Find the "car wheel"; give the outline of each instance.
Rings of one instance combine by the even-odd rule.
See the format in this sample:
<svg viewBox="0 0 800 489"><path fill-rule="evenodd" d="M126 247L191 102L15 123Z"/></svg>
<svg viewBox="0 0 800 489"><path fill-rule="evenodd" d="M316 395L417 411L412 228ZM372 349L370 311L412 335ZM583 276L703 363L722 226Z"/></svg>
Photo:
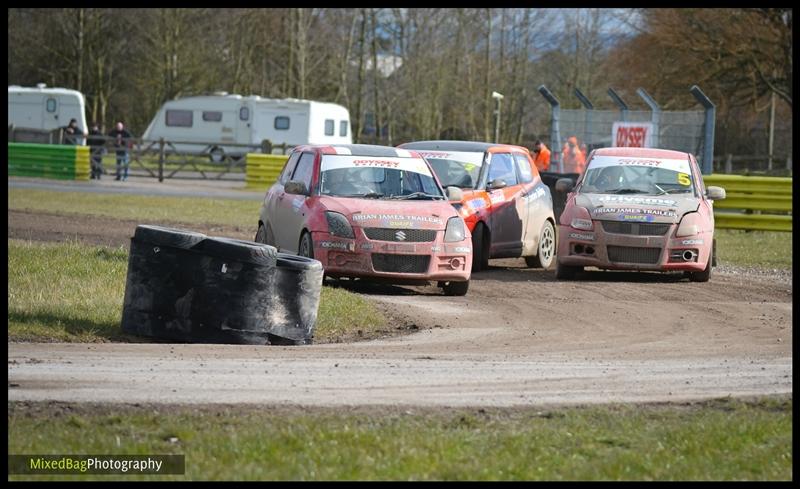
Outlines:
<svg viewBox="0 0 800 489"><path fill-rule="evenodd" d="M224 260L227 259L274 267L277 259L277 251L274 247L251 241L247 241L238 239L221 237L209 237L200 243L195 249L202 252Z"/></svg>
<svg viewBox="0 0 800 489"><path fill-rule="evenodd" d="M160 245L186 249L192 248L207 238L207 236L194 231L150 225L138 225L135 230L134 235L134 239L140 241Z"/></svg>
<svg viewBox="0 0 800 489"><path fill-rule="evenodd" d="M546 220L541 231L538 246L537 255L533 256L526 256L525 259L527 266L533 268L542 268L545 270L550 270L552 266L555 256L556 243L554 227L550 221Z"/></svg>
<svg viewBox="0 0 800 489"><path fill-rule="evenodd" d="M712 251L709 257L708 262L704 270L700 272L689 272L690 281L695 282L708 282L710 278L713 260L713 246Z"/></svg>
<svg viewBox="0 0 800 489"><path fill-rule="evenodd" d="M472 267L471 271L476 272L488 269L489 247L489 240L485 232L485 227L483 223L478 223L475 227L472 234L472 242L473 254Z"/></svg>
<svg viewBox="0 0 800 489"><path fill-rule="evenodd" d="M309 258L314 258L313 245L312 239L310 233L304 232L300 240L298 251L298 255Z"/></svg>
<svg viewBox="0 0 800 489"><path fill-rule="evenodd" d="M446 296L463 296L467 293L469 286L469 280L461 282L457 282L453 281L447 282L442 286L443 291Z"/></svg>
<svg viewBox="0 0 800 489"><path fill-rule="evenodd" d="M557 279L562 280L573 280L578 272L583 271L583 267L579 266L572 266L564 265L557 261L556 262L556 270L555 274Z"/></svg>

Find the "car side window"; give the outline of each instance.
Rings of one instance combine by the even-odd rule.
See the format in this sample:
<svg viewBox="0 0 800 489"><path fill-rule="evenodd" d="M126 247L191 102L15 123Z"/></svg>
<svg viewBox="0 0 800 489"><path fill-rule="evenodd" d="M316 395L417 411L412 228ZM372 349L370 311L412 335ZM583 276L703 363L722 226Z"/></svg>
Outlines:
<svg viewBox="0 0 800 489"><path fill-rule="evenodd" d="M513 160L511 154L505 153L496 153L491 156L489 171L487 180L487 184L496 179L501 179L505 181L507 186L516 185L518 182Z"/></svg>
<svg viewBox="0 0 800 489"><path fill-rule="evenodd" d="M295 167L300 156L300 153L293 153L289 158L283 170L279 179L279 184L284 184L289 181L290 177L294 171Z"/></svg>
<svg viewBox="0 0 800 489"><path fill-rule="evenodd" d="M307 188L310 189L313 172L314 162L314 154L310 153L302 153L292 177L291 180L305 183Z"/></svg>
<svg viewBox="0 0 800 489"><path fill-rule="evenodd" d="M522 154L514 153L514 159L517 165L518 172L521 183L528 183L533 180L533 176L532 167L529 160L526 156Z"/></svg>

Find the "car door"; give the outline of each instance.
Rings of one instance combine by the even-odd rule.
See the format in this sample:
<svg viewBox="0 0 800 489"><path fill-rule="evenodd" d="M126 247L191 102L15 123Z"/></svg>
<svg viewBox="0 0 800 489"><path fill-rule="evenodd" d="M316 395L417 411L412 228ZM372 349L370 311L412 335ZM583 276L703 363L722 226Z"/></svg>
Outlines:
<svg viewBox="0 0 800 489"><path fill-rule="evenodd" d="M539 235L543 222L547 215L546 209L546 192L541 178L534 178L539 174L535 166L528 156L522 153L513 153L522 192L517 204L518 211L523 221L522 241L524 250L523 255L532 252L538 244Z"/></svg>
<svg viewBox="0 0 800 489"><path fill-rule="evenodd" d="M490 252L492 257L501 257L518 256L521 251L524 223L527 213L518 208L517 201L522 198L523 186L519 183L514 161L511 153L491 153L486 181L486 190L490 200L489 225L491 236L491 243ZM495 179L502 179L507 184L504 188L492 190L488 187Z"/></svg>
<svg viewBox="0 0 800 489"><path fill-rule="evenodd" d="M277 196L275 228L273 229L279 249L296 254L298 249L300 234L305 222L305 203L307 196L288 194L281 189L282 194ZM300 181L306 184L306 188L310 190L315 160L315 154L311 152L302 152L300 156L290 178L286 181Z"/></svg>
<svg viewBox="0 0 800 489"><path fill-rule="evenodd" d="M290 156L275 184L269 190L265 198L266 215L264 217L271 230L275 240L274 245L280 248L278 233L280 229L278 223L279 209L279 205L286 197L284 190L284 184L289 181L296 167L297 162L302 154L294 151Z"/></svg>

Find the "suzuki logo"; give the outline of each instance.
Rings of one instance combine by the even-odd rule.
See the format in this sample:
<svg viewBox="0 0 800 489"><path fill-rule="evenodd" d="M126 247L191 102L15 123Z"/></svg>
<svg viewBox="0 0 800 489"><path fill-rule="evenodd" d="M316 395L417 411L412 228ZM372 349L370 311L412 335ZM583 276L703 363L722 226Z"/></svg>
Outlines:
<svg viewBox="0 0 800 489"><path fill-rule="evenodd" d="M398 241L402 241L406 240L406 234L402 231L397 231L395 235Z"/></svg>

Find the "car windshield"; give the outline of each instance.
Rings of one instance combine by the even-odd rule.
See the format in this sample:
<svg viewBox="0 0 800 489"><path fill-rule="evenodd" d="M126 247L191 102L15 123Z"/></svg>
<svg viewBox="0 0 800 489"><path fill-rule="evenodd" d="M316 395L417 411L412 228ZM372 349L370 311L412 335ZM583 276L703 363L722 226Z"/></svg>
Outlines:
<svg viewBox="0 0 800 489"><path fill-rule="evenodd" d="M692 175L688 160L668 159L658 159L607 157L596 157L590 162L583 178L580 193L619 194L635 194L658 195L685 193L693 193L694 189Z"/></svg>
<svg viewBox="0 0 800 489"><path fill-rule="evenodd" d="M475 188L477 184L484 157L484 153L480 152L457 152L416 150L416 151L428 161L436 174L443 187L452 186L469 189Z"/></svg>
<svg viewBox="0 0 800 489"><path fill-rule="evenodd" d="M420 158L384 157L372 157L341 155L323 155L321 168L320 193L329 196L386 199L421 200L441 200L445 199L441 189L435 180L427 164Z"/></svg>

